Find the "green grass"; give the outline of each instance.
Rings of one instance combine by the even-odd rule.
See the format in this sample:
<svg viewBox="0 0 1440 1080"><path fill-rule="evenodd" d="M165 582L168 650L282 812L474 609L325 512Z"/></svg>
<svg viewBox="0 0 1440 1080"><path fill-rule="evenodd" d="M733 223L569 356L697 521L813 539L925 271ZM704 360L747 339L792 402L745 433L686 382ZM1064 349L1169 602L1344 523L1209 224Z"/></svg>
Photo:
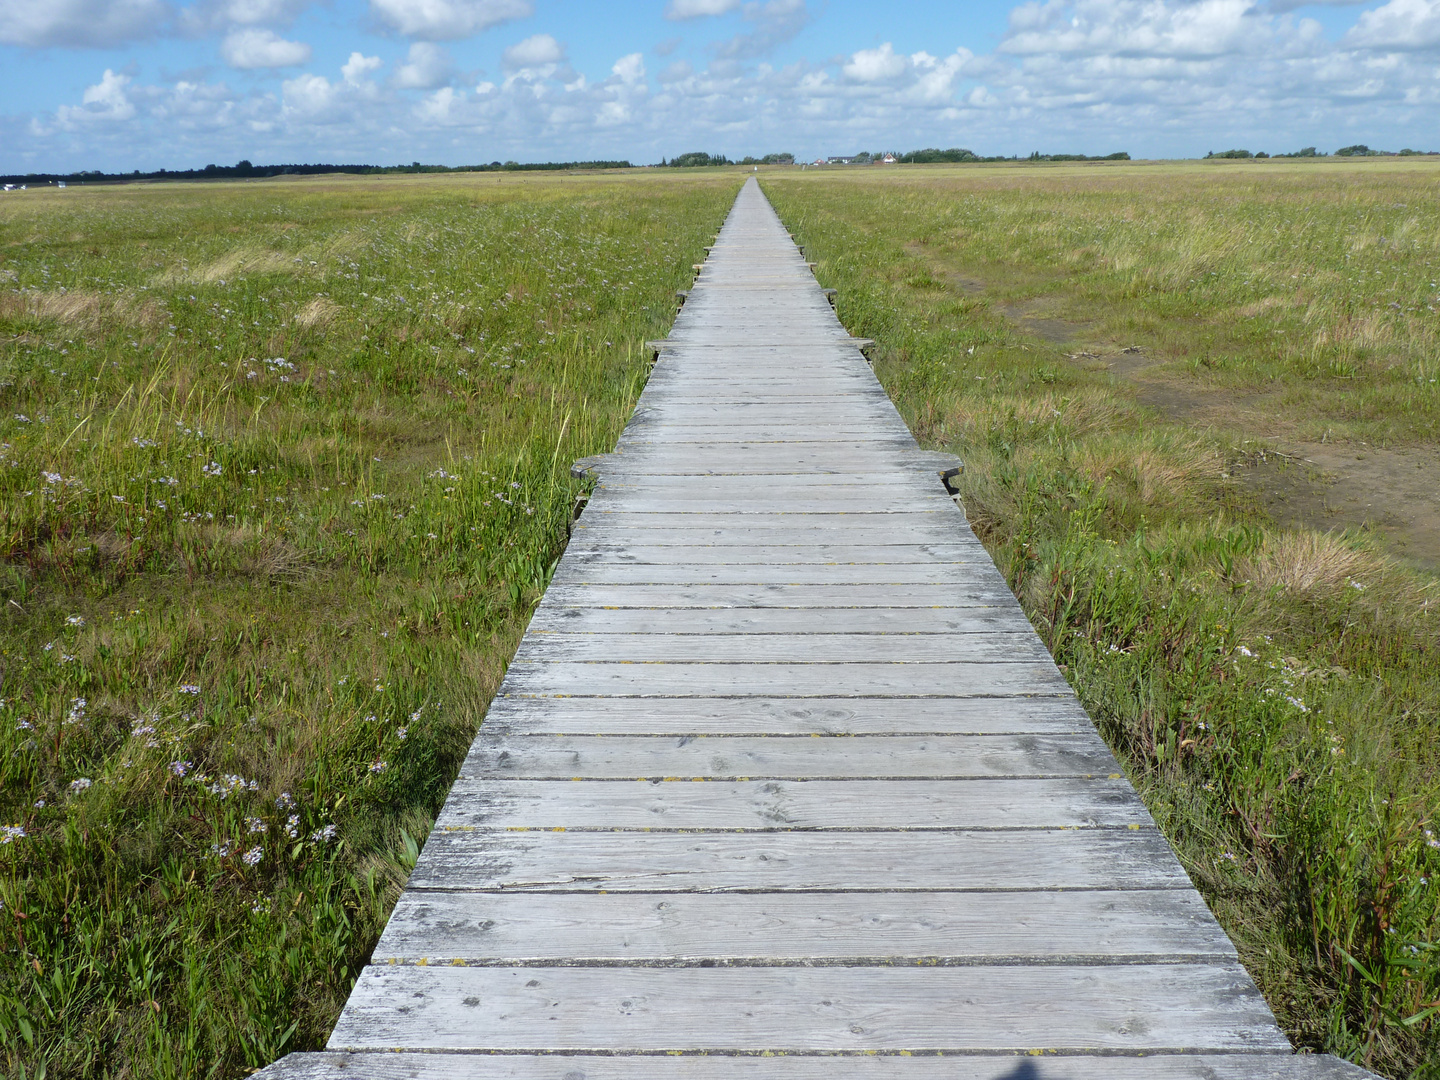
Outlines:
<svg viewBox="0 0 1440 1080"><path fill-rule="evenodd" d="M1389 1076L1440 1077L1440 610L1436 579L1400 568L1357 532L1322 534L1277 528L1234 476L1236 441L1287 434L1432 447L1440 433L1436 362L1440 229L1434 164L1349 166L879 169L764 177L763 185L827 285L839 289L838 312L852 333L877 340L877 372L921 441L964 456L963 498L975 526L1298 1045L1347 1056ZM1139 403L1135 386L1020 328L1001 313L1027 301L1077 324L1081 339L1115 346L1142 339L1172 387L1222 404L1198 423L1167 419ZM1264 430L1226 403L1238 387L1265 393Z"/></svg>
<svg viewBox="0 0 1440 1080"><path fill-rule="evenodd" d="M240 1076L287 1051L321 1045L406 875L561 548L579 486L566 475L570 460L611 448L644 380L643 339L663 336L690 267L729 207L739 176L349 179L33 192L0 203L0 818L0 1059L13 1076ZM1426 161L1254 165L913 169L766 175L766 190L809 251L851 331L879 341L877 370L921 440L960 451L970 516L1294 1037L1394 1076L1440 1077L1439 829L1440 637L1436 580L1396 566L1364 536L1280 530L1236 479L1236 443L1291 437L1433 448L1437 439L1438 176ZM1070 321L1087 349L1142 342L1156 365L1147 376L1213 407L1199 424L1157 416L1129 383L1016 326L1017 310Z"/></svg>
<svg viewBox="0 0 1440 1080"><path fill-rule="evenodd" d="M321 1046L405 878L563 545L580 485L567 477L571 460L611 449L645 379L644 339L664 336L693 263L729 208L739 178L464 177L78 189L8 198L0 206L0 822L0 903L0 1061L7 1076L239 1077L288 1051Z"/></svg>

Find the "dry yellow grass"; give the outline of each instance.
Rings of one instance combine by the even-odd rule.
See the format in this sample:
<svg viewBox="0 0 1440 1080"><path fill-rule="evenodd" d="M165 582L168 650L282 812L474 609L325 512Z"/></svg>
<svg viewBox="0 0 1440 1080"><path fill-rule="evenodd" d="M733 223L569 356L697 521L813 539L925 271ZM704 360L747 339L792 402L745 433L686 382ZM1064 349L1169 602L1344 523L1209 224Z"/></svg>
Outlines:
<svg viewBox="0 0 1440 1080"><path fill-rule="evenodd" d="M1264 588L1280 588L1294 593L1333 594L1347 587L1365 588L1367 583L1381 577L1387 567L1383 558L1371 552L1356 548L1342 536L1329 533L1303 532L1288 532L1269 535L1248 565L1249 577Z"/></svg>
<svg viewBox="0 0 1440 1080"><path fill-rule="evenodd" d="M306 330L323 330L333 323L345 311L342 307L325 297L315 297L297 312L293 320L294 325L298 328Z"/></svg>
<svg viewBox="0 0 1440 1080"><path fill-rule="evenodd" d="M27 318L56 322L79 330L93 332L107 327L120 326L147 327L155 325L159 320L159 313L154 304L147 301L138 301L123 295L105 294L84 290L23 290L0 294L0 319L18 319Z"/></svg>
<svg viewBox="0 0 1440 1080"><path fill-rule="evenodd" d="M246 246L242 246L231 250L213 262L190 275L193 280L207 283L238 276L242 273L255 275L298 272L303 262L297 257L285 252Z"/></svg>

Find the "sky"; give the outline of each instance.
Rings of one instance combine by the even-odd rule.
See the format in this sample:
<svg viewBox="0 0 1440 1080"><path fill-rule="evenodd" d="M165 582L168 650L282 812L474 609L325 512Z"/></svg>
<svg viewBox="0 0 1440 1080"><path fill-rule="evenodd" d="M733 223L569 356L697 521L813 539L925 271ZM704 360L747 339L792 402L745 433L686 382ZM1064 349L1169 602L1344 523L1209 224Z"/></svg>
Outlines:
<svg viewBox="0 0 1440 1080"><path fill-rule="evenodd" d="M1381 149L1440 149L1440 0L1256 0L610 0L0 0L0 173L202 167L239 161L457 165L501 161L626 159L642 165L692 150L740 156L790 151L803 160L868 151L963 147L982 154L1129 152L1133 157L1191 157L1232 148L1278 152L1364 143Z"/></svg>

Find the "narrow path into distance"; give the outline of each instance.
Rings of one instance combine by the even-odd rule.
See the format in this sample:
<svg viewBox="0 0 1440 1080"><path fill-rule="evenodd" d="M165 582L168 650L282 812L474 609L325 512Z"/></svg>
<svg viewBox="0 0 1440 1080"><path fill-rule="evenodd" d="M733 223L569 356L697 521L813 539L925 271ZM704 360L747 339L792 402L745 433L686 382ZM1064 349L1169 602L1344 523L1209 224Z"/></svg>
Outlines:
<svg viewBox="0 0 1440 1080"><path fill-rule="evenodd" d="M1370 1075L1332 1058L1293 1056L1264 1001L941 482L942 457L920 451L753 179L746 183L680 315L618 449L595 466L601 478L379 945L322 1053L293 1055L261 1074L275 1079L504 1077L519 1080L896 1077L1004 1080L1355 1077Z"/></svg>

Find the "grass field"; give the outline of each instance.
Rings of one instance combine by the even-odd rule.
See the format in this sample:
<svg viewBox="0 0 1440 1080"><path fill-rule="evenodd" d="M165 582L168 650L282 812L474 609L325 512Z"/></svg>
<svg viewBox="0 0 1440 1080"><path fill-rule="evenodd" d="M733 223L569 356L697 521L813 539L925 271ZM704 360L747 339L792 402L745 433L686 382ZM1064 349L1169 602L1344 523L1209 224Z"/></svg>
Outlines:
<svg viewBox="0 0 1440 1080"><path fill-rule="evenodd" d="M374 940L561 548L579 486L566 476L572 459L610 449L644 380L643 340L664 335L674 302L742 177L710 171L665 175L346 179L33 192L0 202L0 892L0 1060L14 1077L238 1077L289 1050L320 1046ZM921 440L963 454L968 513L1298 1043L1343 1054L1394 1077L1440 1078L1440 872L1438 531L1426 523L1440 470L1440 167L1429 161L766 171L761 182L813 260L851 332L877 339L877 370ZM1373 504L1340 498L1348 482Z"/></svg>
<svg viewBox="0 0 1440 1080"><path fill-rule="evenodd" d="M920 440L966 458L963 495L971 519L1298 1045L1336 1052L1393 1077L1440 1077L1440 592L1440 533L1430 528L1440 490L1440 163L1429 161L815 170L762 176L763 185L827 286L839 289L839 314L852 333L877 340L876 369ZM1369 506L1338 500L1339 469L1359 469Z"/></svg>
<svg viewBox="0 0 1440 1080"><path fill-rule="evenodd" d="M321 1046L427 832L564 542L579 485L567 478L571 460L611 448L644 381L643 340L665 335L679 288L728 209L740 178L464 177L145 186L27 193L0 201L0 861L0 1072L12 1077L239 1077L290 1050Z"/></svg>

